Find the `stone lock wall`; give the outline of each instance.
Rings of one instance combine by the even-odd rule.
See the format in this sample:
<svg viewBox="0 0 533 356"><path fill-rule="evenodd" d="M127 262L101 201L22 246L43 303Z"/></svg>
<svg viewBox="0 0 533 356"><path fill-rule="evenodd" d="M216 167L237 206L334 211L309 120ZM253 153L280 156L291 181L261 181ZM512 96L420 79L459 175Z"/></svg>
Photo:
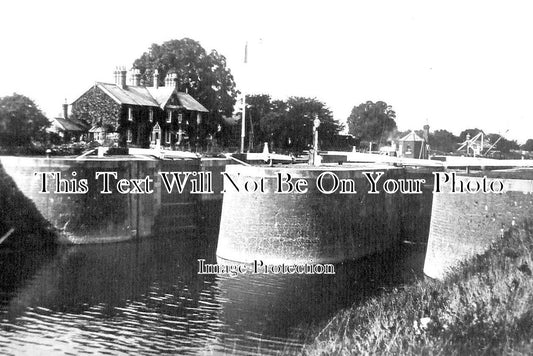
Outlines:
<svg viewBox="0 0 533 356"><path fill-rule="evenodd" d="M519 227L527 219L533 218L533 180L521 179L508 179L500 178L504 185L504 193L449 193L449 186L445 186L443 192L434 194L428 243L424 269L425 274L433 278L443 278L450 269L473 255L485 252L493 242L512 226ZM459 179L482 182L482 178L476 177L458 176ZM488 183L498 178L487 178Z"/></svg>
<svg viewBox="0 0 533 356"><path fill-rule="evenodd" d="M402 203L401 218L402 216L401 233L402 239L412 242L422 244L427 243L430 226L433 195L434 179L433 173L436 168L415 168L405 168L405 177L409 179L422 179L426 181L422 186L422 194L401 194Z"/></svg>
<svg viewBox="0 0 533 356"><path fill-rule="evenodd" d="M271 263L338 262L363 256L379 251L391 246L399 240L401 219L401 194L368 194L369 184L362 171L379 171L384 172L383 180L390 178L399 178L403 176L403 169L389 167L385 168L335 166L327 167L261 167L227 166L226 172L234 177L240 176L240 182L264 180L266 193L237 191L226 180L217 253L217 256L223 259L242 262L250 262L254 260L263 260ZM357 189L357 194L324 194L317 189L315 184L318 176L325 171L334 172L340 179L354 179ZM275 193L277 181L276 173L290 173L293 179L301 178L307 180L309 191L302 194L283 194Z"/></svg>
<svg viewBox="0 0 533 356"><path fill-rule="evenodd" d="M197 204L199 199L198 195L191 194L191 190L190 179L180 195L175 190L169 194L158 175L155 180L155 185L158 192L156 198L160 201L155 205L158 209L158 213L153 220L148 219L146 223L153 225L152 234L159 236L174 236L184 232L196 229L198 223L197 218L198 213ZM183 160L175 161L158 161L158 169L162 172L173 172L177 171L184 172L195 172L199 171L199 160ZM148 209L153 208L149 205Z"/></svg>
<svg viewBox="0 0 533 356"><path fill-rule="evenodd" d="M160 161L148 159L129 159L111 158L78 160L65 158L0 157L0 162L5 172L16 184L17 195L31 201L40 219L54 228L58 238L58 242L75 244L113 242L154 235L173 234L196 226L196 197L190 194L190 182L181 195L176 192L169 194L163 186L158 173L162 171L199 171L199 160ZM143 179L148 176L153 179L153 194L120 194L116 189L116 180L111 180L111 194L102 194L103 178L97 180L95 176L96 172L117 172L117 179ZM48 193L41 193L42 183L40 176L34 173L60 172L62 180L87 179L88 192L84 194L62 193L56 191L55 180L49 177L46 185ZM11 208L17 210L25 208L19 204ZM4 215L14 213L3 211ZM37 230L37 225L31 230Z"/></svg>

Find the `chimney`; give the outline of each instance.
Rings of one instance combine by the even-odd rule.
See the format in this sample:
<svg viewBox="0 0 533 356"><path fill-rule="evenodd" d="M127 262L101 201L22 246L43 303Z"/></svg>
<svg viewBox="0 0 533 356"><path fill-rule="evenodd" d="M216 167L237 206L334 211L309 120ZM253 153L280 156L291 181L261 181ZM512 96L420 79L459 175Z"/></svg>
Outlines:
<svg viewBox="0 0 533 356"><path fill-rule="evenodd" d="M61 106L63 106L63 117L64 119L68 119L68 106L67 99L65 99L65 103Z"/></svg>
<svg viewBox="0 0 533 356"><path fill-rule="evenodd" d="M126 67L117 67L114 73L115 79L115 85L116 85L123 89L126 87L126 76L127 72L125 68Z"/></svg>
<svg viewBox="0 0 533 356"><path fill-rule="evenodd" d="M153 74L153 87L156 89L158 89L159 85L158 83L159 73L157 69L156 69Z"/></svg>
<svg viewBox="0 0 533 356"><path fill-rule="evenodd" d="M171 86L172 86L176 88L178 87L178 77L177 73L172 73L171 82Z"/></svg>
<svg viewBox="0 0 533 356"><path fill-rule="evenodd" d="M165 86L168 87L173 87L177 88L178 87L177 82L177 73L168 73L165 79Z"/></svg>
<svg viewBox="0 0 533 356"><path fill-rule="evenodd" d="M127 72L125 67L122 67L120 71L120 82L119 86L123 89L126 87L126 78Z"/></svg>
<svg viewBox="0 0 533 356"><path fill-rule="evenodd" d="M131 71L131 82L133 86L140 86L140 80L141 76L140 71L139 69L133 68Z"/></svg>

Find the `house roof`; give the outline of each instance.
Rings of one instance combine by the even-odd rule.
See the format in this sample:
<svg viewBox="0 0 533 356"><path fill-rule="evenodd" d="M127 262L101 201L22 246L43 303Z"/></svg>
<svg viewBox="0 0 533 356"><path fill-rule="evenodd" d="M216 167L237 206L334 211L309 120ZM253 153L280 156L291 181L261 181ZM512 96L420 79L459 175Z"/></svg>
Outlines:
<svg viewBox="0 0 533 356"><path fill-rule="evenodd" d="M202 112L208 112L208 110L194 99L194 98L187 93L179 92L177 92L178 99L181 105L187 109L188 110L190 110Z"/></svg>
<svg viewBox="0 0 533 356"><path fill-rule="evenodd" d="M399 139L399 141L425 141L424 139L419 136L413 131L410 132L410 133Z"/></svg>
<svg viewBox="0 0 533 356"><path fill-rule="evenodd" d="M147 89L151 96L162 109L163 109L170 98L175 91L175 88L171 87L160 87L156 89L157 88L151 87L149 87L145 89Z"/></svg>
<svg viewBox="0 0 533 356"><path fill-rule="evenodd" d="M91 127L89 131L89 132L93 133L98 132L105 132L105 129L103 127L99 126L96 125L96 126Z"/></svg>
<svg viewBox="0 0 533 356"><path fill-rule="evenodd" d="M181 106L188 110L195 111L204 112L208 112L208 110L191 96L187 93L180 92L175 89L177 88L169 87L161 87L157 88L151 87L146 88L151 95L163 110L174 93L176 93L179 102Z"/></svg>
<svg viewBox="0 0 533 356"><path fill-rule="evenodd" d="M180 106L191 111L208 112L208 110L191 96L189 94L177 91L175 87L162 87L158 88L139 86L127 86L123 88L114 84L98 82L95 85L101 89L115 101L119 104L123 104L132 105L165 108L167 103L174 93L176 93Z"/></svg>
<svg viewBox="0 0 533 356"><path fill-rule="evenodd" d="M55 121L57 126L61 129L65 131L78 132L83 132L87 131L89 127L83 123L77 120L72 119L58 118L54 118L53 120Z"/></svg>
<svg viewBox="0 0 533 356"><path fill-rule="evenodd" d="M100 88L116 101L117 103L122 104L158 107L158 102L154 99L150 93L147 88L143 87L129 86L122 88L114 84L104 83L99 82L95 84Z"/></svg>

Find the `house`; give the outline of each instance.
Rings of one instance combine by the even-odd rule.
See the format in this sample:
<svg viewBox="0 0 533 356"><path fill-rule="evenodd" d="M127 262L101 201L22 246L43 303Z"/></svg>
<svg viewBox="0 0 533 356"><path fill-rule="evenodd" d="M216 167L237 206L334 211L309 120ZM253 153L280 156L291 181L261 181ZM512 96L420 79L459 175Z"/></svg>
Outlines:
<svg viewBox="0 0 533 356"><path fill-rule="evenodd" d="M53 133L57 134L63 143L68 143L74 141L79 141L87 139L87 135L90 128L88 124L82 121L75 118L69 117L68 112L68 104L63 104L63 117L58 117L51 119L51 124L47 131Z"/></svg>
<svg viewBox="0 0 533 356"><path fill-rule="evenodd" d="M427 159L428 155L427 141L423 138L422 138L413 131L399 139L399 146L398 155L399 157L414 158Z"/></svg>
<svg viewBox="0 0 533 356"><path fill-rule="evenodd" d="M133 69L130 76L131 84L126 84L126 71L123 67L114 71L115 83L107 83L97 82L77 99L72 104L72 115L91 124L89 139L104 143L114 142L121 146L145 147L161 146L169 148L185 147L190 136L195 142L199 138L200 126L203 115L209 111L187 93L178 91L177 75L173 73L168 73L165 79L165 86L159 87L158 83L159 75L156 69L153 78L153 86L147 87L140 83L140 70Z"/></svg>

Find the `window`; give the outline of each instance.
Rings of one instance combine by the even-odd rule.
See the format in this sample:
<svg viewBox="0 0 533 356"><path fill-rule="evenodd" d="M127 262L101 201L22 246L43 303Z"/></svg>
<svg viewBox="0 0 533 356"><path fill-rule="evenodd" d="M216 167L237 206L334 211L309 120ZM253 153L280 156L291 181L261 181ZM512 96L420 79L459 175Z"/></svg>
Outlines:
<svg viewBox="0 0 533 356"><path fill-rule="evenodd" d="M172 121L172 113L174 112L170 111L168 113L166 122L169 123L173 122Z"/></svg>
<svg viewBox="0 0 533 356"><path fill-rule="evenodd" d="M171 142L171 133L168 129L165 133L165 140L166 144L170 144Z"/></svg>
<svg viewBox="0 0 533 356"><path fill-rule="evenodd" d="M131 129L128 129L127 132L127 142L130 143L132 142L132 133Z"/></svg>
<svg viewBox="0 0 533 356"><path fill-rule="evenodd" d="M152 122L153 122L153 119L154 113L152 108L150 108L149 111L149 121Z"/></svg>
<svg viewBox="0 0 533 356"><path fill-rule="evenodd" d="M128 109L128 121L133 121L133 110L130 106Z"/></svg>

